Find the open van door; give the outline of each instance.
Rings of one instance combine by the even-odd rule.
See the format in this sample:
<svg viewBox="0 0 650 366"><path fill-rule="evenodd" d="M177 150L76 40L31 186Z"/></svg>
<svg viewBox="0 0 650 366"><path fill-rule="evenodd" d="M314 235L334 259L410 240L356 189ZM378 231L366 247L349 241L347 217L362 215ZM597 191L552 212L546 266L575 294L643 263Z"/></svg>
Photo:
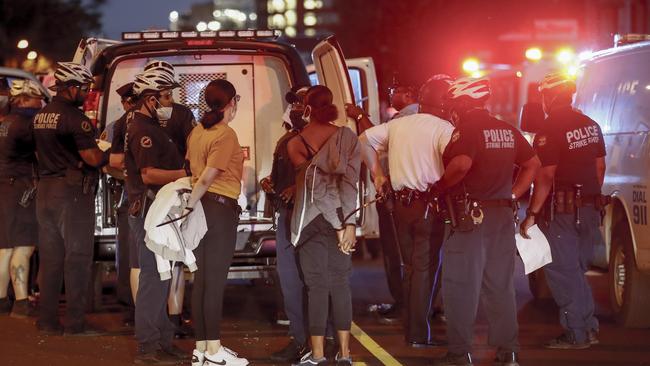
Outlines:
<svg viewBox="0 0 650 366"><path fill-rule="evenodd" d="M90 67L95 59L99 54L103 50L109 46L122 43L121 41L107 39L95 38L84 38L80 40L80 41L72 61L73 62L88 66Z"/></svg>
<svg viewBox="0 0 650 366"><path fill-rule="evenodd" d="M339 118L335 121L336 125L348 127L357 132L356 123L346 115L344 107L346 103L355 103L355 95L346 61L335 37L331 36L316 45L311 54L319 84L327 86L333 92L333 101L339 112ZM376 209L374 204L366 208L362 208L357 215L357 224L361 230L357 234L369 238L377 238L379 231ZM374 185L367 169L362 167L360 179L358 205L360 206L374 199L375 195ZM379 118L378 97L377 100L377 112L373 123L377 123ZM374 88L370 87L376 92L376 77L373 72ZM365 59L370 61L374 71L374 66L371 59Z"/></svg>

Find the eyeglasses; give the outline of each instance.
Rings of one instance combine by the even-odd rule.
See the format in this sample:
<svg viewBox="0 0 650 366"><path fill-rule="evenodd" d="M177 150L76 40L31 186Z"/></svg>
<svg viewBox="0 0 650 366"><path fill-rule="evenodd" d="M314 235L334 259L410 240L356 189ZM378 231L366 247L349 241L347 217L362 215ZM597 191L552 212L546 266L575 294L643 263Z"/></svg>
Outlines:
<svg viewBox="0 0 650 366"><path fill-rule="evenodd" d="M235 101L235 103L238 103L240 101L241 97L240 95L236 94L232 99L236 100Z"/></svg>
<svg viewBox="0 0 650 366"><path fill-rule="evenodd" d="M86 84L82 85L76 85L76 87L80 89L80 90L85 92L89 90L90 89L90 85Z"/></svg>

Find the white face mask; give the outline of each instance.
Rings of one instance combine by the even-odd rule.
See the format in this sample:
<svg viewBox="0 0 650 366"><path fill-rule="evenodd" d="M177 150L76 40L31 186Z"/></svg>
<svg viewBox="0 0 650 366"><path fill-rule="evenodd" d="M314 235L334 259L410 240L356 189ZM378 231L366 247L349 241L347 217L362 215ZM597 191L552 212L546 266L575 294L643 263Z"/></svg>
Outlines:
<svg viewBox="0 0 650 366"><path fill-rule="evenodd" d="M306 106L304 110L302 118L305 123L309 123L310 121L311 110L311 106Z"/></svg>
<svg viewBox="0 0 650 366"><path fill-rule="evenodd" d="M9 99L8 96L2 95L4 96L0 96L0 108L4 108L8 103Z"/></svg>
<svg viewBox="0 0 650 366"><path fill-rule="evenodd" d="M172 107L165 107L160 104L160 102L157 102L159 106L156 110L156 114L159 120L164 120L162 121L168 120L171 118L172 112Z"/></svg>

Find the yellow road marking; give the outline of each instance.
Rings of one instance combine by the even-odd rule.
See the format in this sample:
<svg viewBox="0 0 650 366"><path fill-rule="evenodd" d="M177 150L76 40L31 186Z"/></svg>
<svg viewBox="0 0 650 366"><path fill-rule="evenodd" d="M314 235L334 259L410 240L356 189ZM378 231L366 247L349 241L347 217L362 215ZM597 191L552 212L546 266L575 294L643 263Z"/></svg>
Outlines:
<svg viewBox="0 0 650 366"><path fill-rule="evenodd" d="M353 321L351 329L351 334L374 356L385 366L402 366L402 364L398 361L377 343L366 333L358 326ZM353 363L356 365L360 366L364 363Z"/></svg>

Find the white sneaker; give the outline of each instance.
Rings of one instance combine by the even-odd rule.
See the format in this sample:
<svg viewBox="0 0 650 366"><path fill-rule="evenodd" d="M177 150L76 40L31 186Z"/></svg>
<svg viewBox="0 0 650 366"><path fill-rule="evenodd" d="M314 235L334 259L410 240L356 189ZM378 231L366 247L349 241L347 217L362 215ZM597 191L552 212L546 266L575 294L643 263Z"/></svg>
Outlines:
<svg viewBox="0 0 650 366"><path fill-rule="evenodd" d="M227 348L222 346L216 354L209 355L206 352L205 357L205 366L211 366L215 365L222 366L245 366L249 364L249 362L247 359L238 357L237 353L234 352Z"/></svg>
<svg viewBox="0 0 650 366"><path fill-rule="evenodd" d="M191 365L192 366L204 366L205 358L205 353L201 352L196 349L194 349L192 354Z"/></svg>

